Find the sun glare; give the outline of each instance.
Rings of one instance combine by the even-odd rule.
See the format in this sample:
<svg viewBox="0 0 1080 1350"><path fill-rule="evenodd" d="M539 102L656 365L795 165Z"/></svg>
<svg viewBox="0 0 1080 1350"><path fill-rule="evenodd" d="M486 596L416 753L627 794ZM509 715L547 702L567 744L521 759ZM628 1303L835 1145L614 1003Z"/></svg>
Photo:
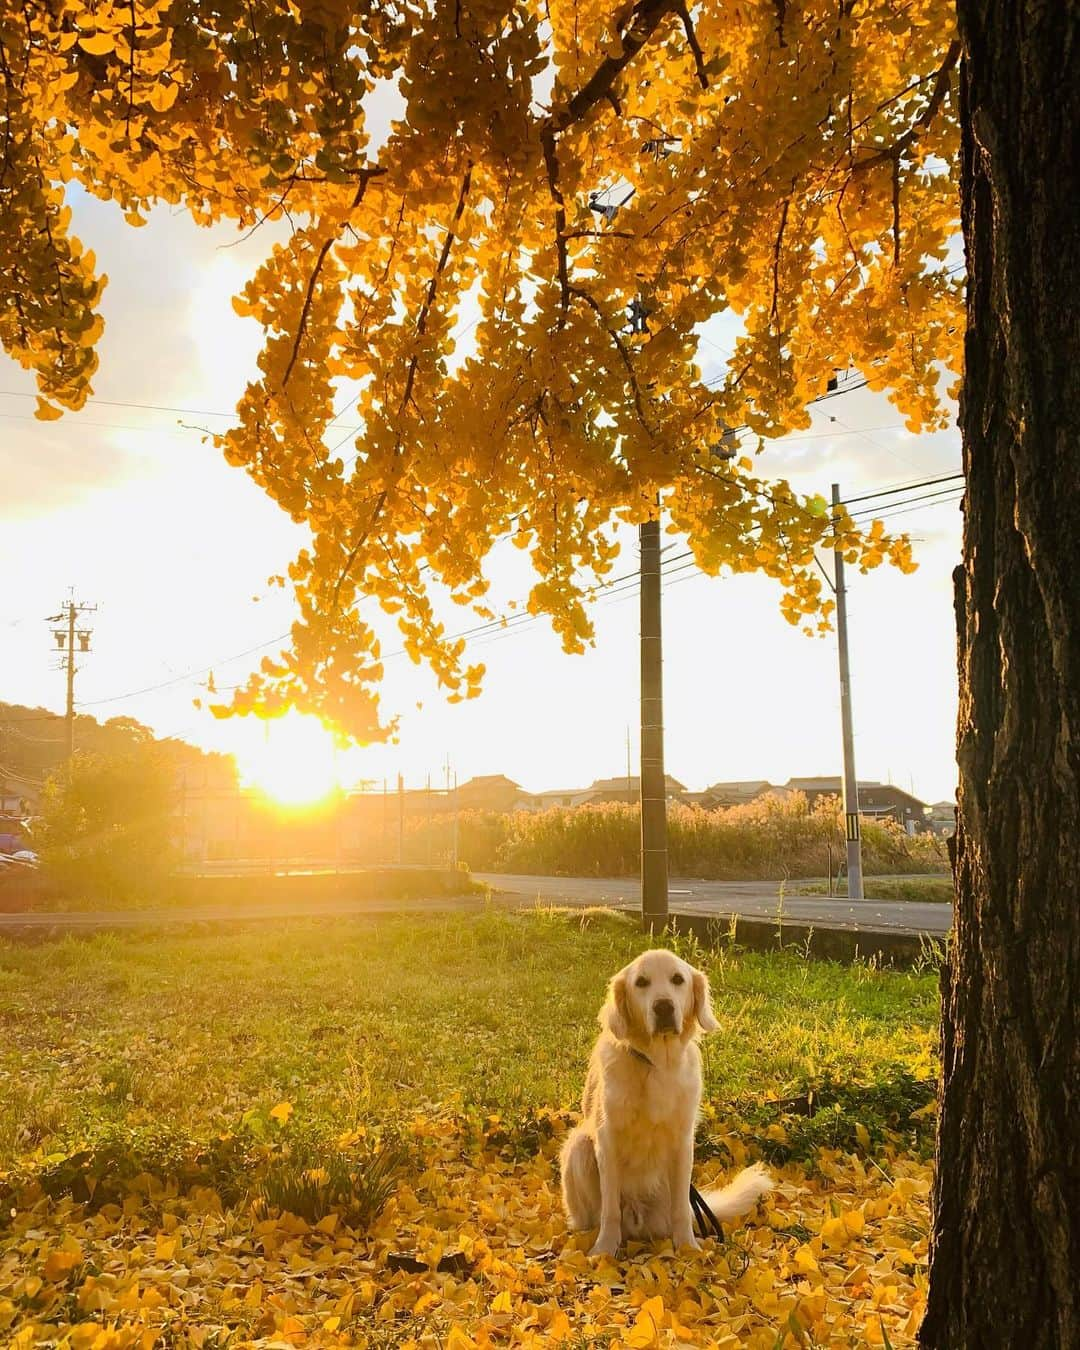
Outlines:
<svg viewBox="0 0 1080 1350"><path fill-rule="evenodd" d="M339 758L333 737L316 717L290 712L281 717L267 721L259 744L241 757L241 777L244 782L259 789L278 803L297 806L312 804L328 796L341 785Z"/></svg>

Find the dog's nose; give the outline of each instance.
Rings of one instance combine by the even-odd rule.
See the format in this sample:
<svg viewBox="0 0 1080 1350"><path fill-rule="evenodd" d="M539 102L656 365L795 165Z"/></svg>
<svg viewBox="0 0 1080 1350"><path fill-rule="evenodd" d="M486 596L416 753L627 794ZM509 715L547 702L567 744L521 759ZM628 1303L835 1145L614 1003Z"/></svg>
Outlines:
<svg viewBox="0 0 1080 1350"><path fill-rule="evenodd" d="M658 1024L669 1023L673 1024L674 1020L674 1005L673 1000L666 998L656 1000L654 1007L654 1014Z"/></svg>

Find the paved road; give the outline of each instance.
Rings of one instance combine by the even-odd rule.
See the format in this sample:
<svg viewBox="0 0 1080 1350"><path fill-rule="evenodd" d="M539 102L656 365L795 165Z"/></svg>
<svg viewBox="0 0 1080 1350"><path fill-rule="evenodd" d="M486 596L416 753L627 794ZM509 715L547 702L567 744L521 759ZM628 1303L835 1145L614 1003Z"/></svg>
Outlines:
<svg viewBox="0 0 1080 1350"><path fill-rule="evenodd" d="M783 914L786 921L802 921L849 929L879 929L945 935L952 926L952 905L940 903L867 900L854 902L827 896L795 896L787 893L783 901ZM599 904L637 908L640 903L639 881L635 878L613 879L527 876L477 873L475 878L488 883L505 899L519 895L522 904L535 902L590 905ZM780 902L778 882L727 882L672 878L669 884L669 904L672 911L753 917L778 918Z"/></svg>
<svg viewBox="0 0 1080 1350"><path fill-rule="evenodd" d="M52 912L0 914L0 935L5 931L86 931L101 928L136 928L207 922L256 922L277 919L482 909L485 902L481 896L441 896L424 899L371 899L334 896L303 900L277 899L258 904L208 905L151 910L56 913ZM783 905L784 919L860 931L877 930L944 935L951 926L951 906L945 904L871 901L850 902L843 898L787 895ZM543 903L623 906L636 910L640 903L638 880L475 874L494 888L494 902L509 909ZM712 915L778 918L779 896L776 882L725 882L671 879L670 900L671 910Z"/></svg>

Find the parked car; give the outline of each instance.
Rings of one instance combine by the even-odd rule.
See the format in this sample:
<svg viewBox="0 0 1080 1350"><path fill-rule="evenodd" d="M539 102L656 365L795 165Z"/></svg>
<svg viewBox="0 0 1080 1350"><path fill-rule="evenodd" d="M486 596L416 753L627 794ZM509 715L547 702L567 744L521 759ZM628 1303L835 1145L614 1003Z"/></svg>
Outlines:
<svg viewBox="0 0 1080 1350"><path fill-rule="evenodd" d="M23 868L36 869L38 865L38 855L30 850L18 850L13 853L0 853L0 870L6 870Z"/></svg>

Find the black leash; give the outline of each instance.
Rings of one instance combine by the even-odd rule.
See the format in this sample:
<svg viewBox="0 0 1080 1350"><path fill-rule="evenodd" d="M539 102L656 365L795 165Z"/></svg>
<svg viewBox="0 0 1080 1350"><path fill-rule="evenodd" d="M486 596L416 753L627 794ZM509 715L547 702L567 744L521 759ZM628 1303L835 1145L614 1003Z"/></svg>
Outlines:
<svg viewBox="0 0 1080 1350"><path fill-rule="evenodd" d="M691 1206L698 1228L700 1237L714 1236L723 1240L724 1236L722 1226L713 1213L696 1187L691 1183L689 1197ZM627 1045L630 1054L651 1068L655 1067L650 1059L634 1046Z"/></svg>
<svg viewBox="0 0 1080 1350"><path fill-rule="evenodd" d="M723 1240L724 1236L722 1226L713 1213L696 1187L691 1184L690 1189L690 1202L699 1230L700 1236L704 1238L714 1236Z"/></svg>

